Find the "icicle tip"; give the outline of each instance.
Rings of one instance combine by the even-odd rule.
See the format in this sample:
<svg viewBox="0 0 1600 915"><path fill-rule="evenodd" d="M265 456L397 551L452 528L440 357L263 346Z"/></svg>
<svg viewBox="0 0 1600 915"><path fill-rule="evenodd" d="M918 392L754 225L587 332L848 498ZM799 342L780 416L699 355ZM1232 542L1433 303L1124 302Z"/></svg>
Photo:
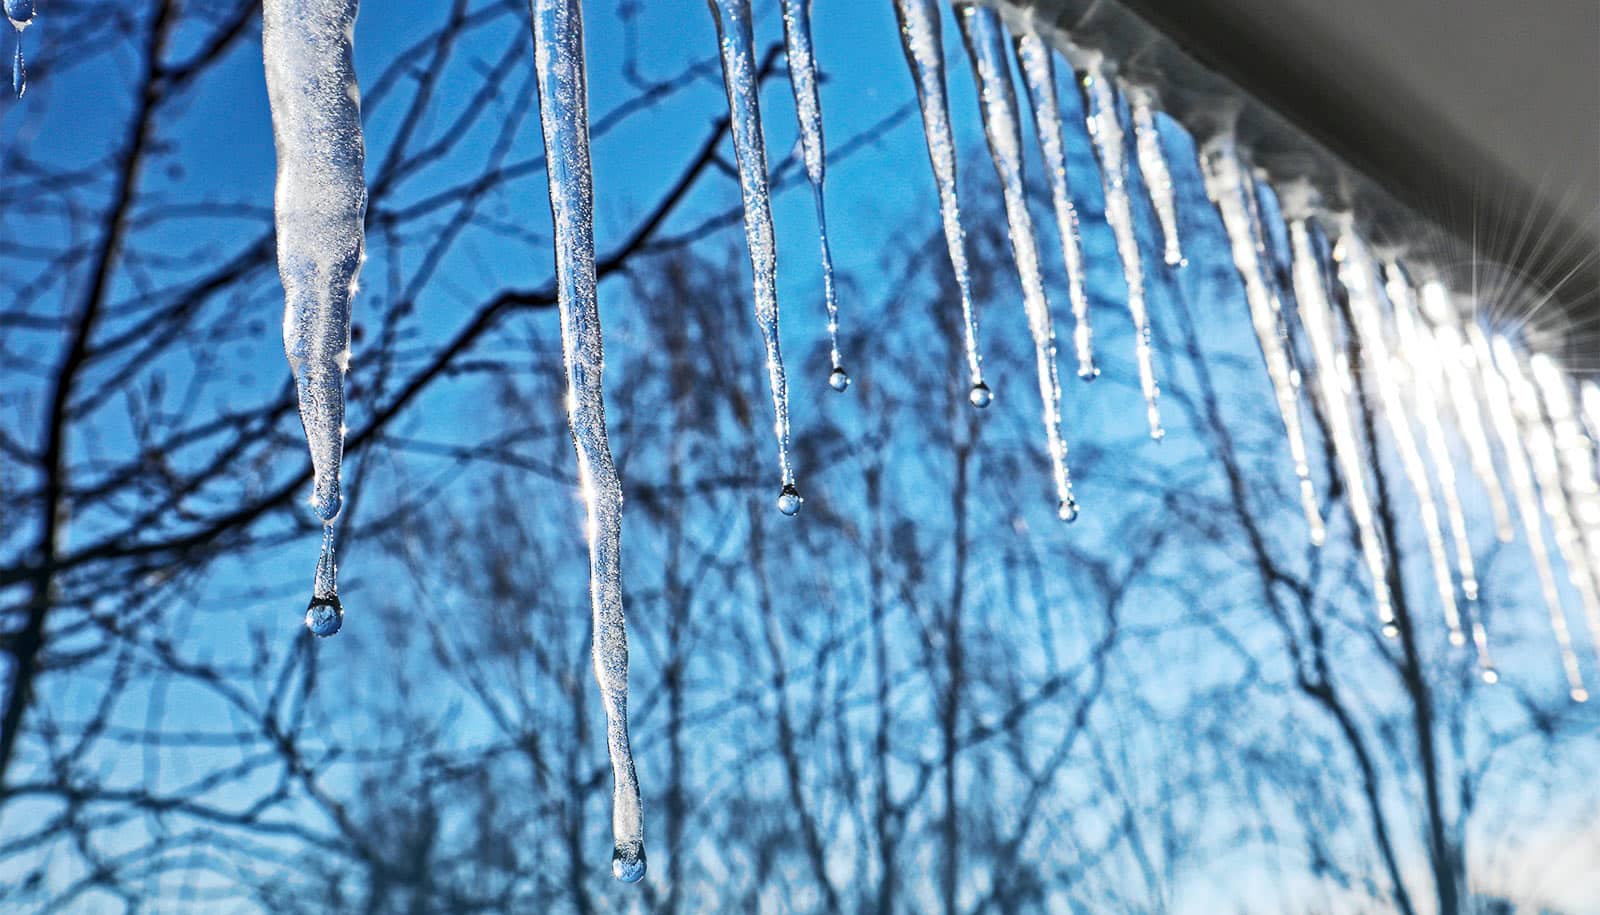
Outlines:
<svg viewBox="0 0 1600 915"><path fill-rule="evenodd" d="M616 845L613 852L612 865L612 872L615 878L623 883L634 884L642 880L647 870L647 862L645 853L641 843L630 842Z"/></svg>

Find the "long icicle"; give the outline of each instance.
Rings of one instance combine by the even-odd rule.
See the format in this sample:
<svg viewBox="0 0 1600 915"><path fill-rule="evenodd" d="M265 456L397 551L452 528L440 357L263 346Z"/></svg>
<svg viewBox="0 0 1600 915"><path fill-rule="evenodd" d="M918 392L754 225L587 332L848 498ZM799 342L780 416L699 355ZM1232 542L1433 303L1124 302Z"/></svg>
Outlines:
<svg viewBox="0 0 1600 915"><path fill-rule="evenodd" d="M1219 211L1231 249L1233 260L1242 280L1252 323L1265 362L1285 429L1311 543L1320 547L1325 541L1326 531L1312 479L1302 420L1299 394L1279 306L1275 302L1262 262L1262 249L1246 198L1253 192L1234 142L1227 138L1210 142L1201 152L1202 173L1207 192Z"/></svg>
<svg viewBox="0 0 1600 915"><path fill-rule="evenodd" d="M1317 369L1317 386L1347 494L1351 515L1356 525L1358 542L1372 581L1374 597L1383 634L1391 638L1398 635L1388 577L1387 561L1376 527L1367 488L1365 464L1361 456L1346 392L1350 387L1349 370L1335 345L1333 315L1324 280L1322 266L1314 251L1309 224L1305 218L1295 217L1289 223L1295 292L1303 324L1311 342Z"/></svg>
<svg viewBox="0 0 1600 915"><path fill-rule="evenodd" d="M1544 538L1539 496L1507 380L1496 367L1489 338L1474 324L1467 324L1467 331L1478 374L1483 383L1490 418L1503 448L1508 473L1531 556L1569 687L1569 694L1574 701L1587 701L1588 695L1572 642L1569 625ZM1452 345L1467 346L1450 339ZM1455 330L1447 325L1443 330Z"/></svg>
<svg viewBox="0 0 1600 915"><path fill-rule="evenodd" d="M1183 253L1178 225L1175 189L1156 123L1154 94L1147 88L1123 82L1124 95L1128 98L1134 127L1136 150L1140 171L1163 235L1165 264L1176 267L1188 266Z"/></svg>
<svg viewBox="0 0 1600 915"><path fill-rule="evenodd" d="M707 0L716 25L725 88L729 105L731 128L743 198L744 226L753 272L754 310L763 340L774 411L782 489L776 503L783 514L796 515L801 503L790 458L790 429L786 378L779 339L779 306L776 287L776 251L761 117L749 0Z"/></svg>
<svg viewBox="0 0 1600 915"><path fill-rule="evenodd" d="M1508 502L1491 449L1476 391L1480 385L1473 383L1478 369L1475 352L1463 342L1460 331L1460 317L1444 284L1431 279L1421 286L1420 300L1424 315L1434 324L1437 348L1460 434L1465 444L1474 474L1488 495L1498 540L1508 544L1514 537L1514 527Z"/></svg>
<svg viewBox="0 0 1600 915"><path fill-rule="evenodd" d="M955 142L950 122L938 0L893 0L903 48L915 84L927 148L937 187L944 235L962 306L965 352L970 386L969 401L978 408L988 407L993 393L984 380L978 342L978 326L976 308L973 298L958 196Z"/></svg>
<svg viewBox="0 0 1600 915"><path fill-rule="evenodd" d="M828 235L824 199L825 167L826 161L818 79L811 32L811 0L783 0L783 18L787 65L796 109L804 167L814 195L824 284L824 300L830 344L830 373L827 381L833 390L843 392L849 387L850 377L843 367L839 344L839 325L833 259Z"/></svg>
<svg viewBox="0 0 1600 915"><path fill-rule="evenodd" d="M1409 370L1416 417L1422 425L1426 447L1444 501L1454 543L1462 593L1467 603L1470 626L1481 675L1486 682L1493 683L1499 679L1489 649L1486 627L1478 604L1479 584L1453 456L1441 421L1439 396L1444 384L1439 355L1433 338L1420 324L1415 293L1401 266L1391 260L1385 266L1387 296L1393 305L1402 358L1396 363Z"/></svg>
<svg viewBox="0 0 1600 915"><path fill-rule="evenodd" d="M1556 440L1544 411L1539 392L1519 357L1504 337L1496 337L1492 344L1495 363L1508 386L1544 511L1550 522L1557 552L1561 556L1569 582L1578 596L1598 659L1600 655L1600 586L1588 561L1581 531L1578 527L1567 496Z"/></svg>
<svg viewBox="0 0 1600 915"><path fill-rule="evenodd" d="M1556 359L1546 354L1534 354L1529 361L1558 462L1564 503L1575 540L1574 555L1576 563L1586 568L1594 591L1600 594L1600 563L1593 562L1593 557L1600 554L1600 490L1600 470L1597 466L1594 444L1585 430L1572 380ZM1587 618L1592 641L1600 653L1600 615L1590 614Z"/></svg>
<svg viewBox="0 0 1600 915"><path fill-rule="evenodd" d="M996 12L966 0L957 0L955 12L978 86L983 127L994 167L1001 184L1011 246L1023 294L1023 303L1034 347L1044 423L1058 503L1058 517L1069 522L1076 519L1078 511L1067 466L1067 448L1061 433L1061 389L1057 364L1054 325L1043 281L1036 238L1027 205L1018 106L1008 67L1005 36Z"/></svg>
<svg viewBox="0 0 1600 915"><path fill-rule="evenodd" d="M345 433L343 381L350 362L351 305L364 255L363 221L367 199L359 95L353 64L353 32L358 0L267 0L263 6L263 57L277 156L275 208L279 273L285 292L284 338L315 473L312 504L325 529L306 625L316 636L331 636L342 626L343 611L337 593L333 527L341 509L340 476Z"/></svg>
<svg viewBox="0 0 1600 915"><path fill-rule="evenodd" d="M1341 283L1348 293L1353 321L1363 355L1363 371L1371 374L1378 389L1382 414L1394 440L1404 471L1418 499L1419 519L1426 541L1451 645L1465 645L1465 641L1443 527L1429 474L1413 430L1399 385L1395 378L1379 300L1378 276L1374 259L1347 219L1334 250Z"/></svg>
<svg viewBox="0 0 1600 915"><path fill-rule="evenodd" d="M593 187L590 152L581 0L532 0L532 26L550 202L554 224L563 358L567 376L567 412L578 463L580 490L586 509L589 546L593 665L607 719L607 741L613 776L613 875L621 881L638 882L646 871L641 804L628 730L628 647L622 596L620 545L623 496L607 440L603 387L604 352L596 294L593 224Z"/></svg>
<svg viewBox="0 0 1600 915"><path fill-rule="evenodd" d="M1015 37L1014 50L1029 95L1036 135L1050 185L1053 205L1068 283L1068 295L1074 320L1074 345L1077 362L1077 376L1090 381L1100 373L1094 362L1093 336L1078 215L1071 195L1066 166L1065 143L1056 90L1055 74L1051 50L1037 33L1026 32Z"/></svg>
<svg viewBox="0 0 1600 915"><path fill-rule="evenodd" d="M1088 130L1101 167L1107 220L1113 231L1127 286L1128 309L1135 328L1136 358L1151 438L1161 440L1164 436L1159 407L1159 386L1155 377L1153 345L1145 292L1143 268L1133 218L1131 199L1127 187L1128 174L1124 131L1117 106L1116 92L1099 52L1083 52L1084 68L1080 81L1085 100L1085 114Z"/></svg>

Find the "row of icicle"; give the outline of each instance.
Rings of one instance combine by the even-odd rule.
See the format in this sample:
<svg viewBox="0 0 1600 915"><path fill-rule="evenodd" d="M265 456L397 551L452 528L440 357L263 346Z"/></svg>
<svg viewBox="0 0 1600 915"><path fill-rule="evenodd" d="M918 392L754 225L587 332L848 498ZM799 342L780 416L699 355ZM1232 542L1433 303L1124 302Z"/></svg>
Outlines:
<svg viewBox="0 0 1600 915"><path fill-rule="evenodd" d="M1206 188L1221 216L1281 415L1312 543L1323 544L1326 530L1311 472L1294 332L1302 334L1313 356L1314 396L1325 421L1385 634L1397 634L1387 557L1377 524L1353 400L1352 353L1357 350L1417 501L1451 643L1474 643L1484 679L1495 680L1456 470L1441 413L1451 411L1475 475L1488 492L1501 540L1514 535L1501 466L1533 557L1574 700L1587 697L1543 531L1546 518L1593 637L1600 638L1600 487L1596 483L1595 436L1600 430L1600 389L1588 381L1580 388L1547 356L1526 358L1463 317L1443 284L1415 279L1397 259L1370 250L1347 217L1314 218L1315 201L1300 188L1279 188L1292 251L1292 289L1277 288L1256 183L1243 152L1224 136L1203 146L1200 165ZM362 260L365 195L359 97L351 61L356 0L265 0L263 44L278 158L276 210L280 272L286 292L285 339L313 461L315 509L326 527L306 625L319 637L334 634L342 621L333 551L343 444L343 379L349 364L350 304ZM605 707L613 775L614 875L632 883L645 873L642 817L627 729L627 648L620 575L621 490L607 444L601 378L604 362L597 306L581 0L531 0L532 28L555 241L568 414L588 518L595 669ZM1008 34L996 13L969 0L954 0L954 11L977 84L984 132L1000 185L1035 358L1045 434L1061 519L1078 516L1066 459L1054 323L1025 188L1020 107L1010 71L1013 57L1022 79L1059 229L1078 378L1098 376L1077 215L1069 187L1052 52L1037 33ZM1164 435L1119 96L1129 103L1135 155L1164 244L1162 260L1170 269L1184 266L1174 189L1156 126L1154 93L1119 81L1112 64L1088 52L1074 56L1133 323L1136 362L1152 438ZM749 0L708 0L718 39L752 267L755 317L765 349L779 457L779 510L793 516L802 505L789 452L788 392L779 338L775 240ZM939 0L892 0L917 97L962 315L969 400L981 409L994 397L984 377L957 187L956 151L947 98ZM838 346L838 307L824 209L825 150L808 0L779 0L805 170L815 197L830 348L829 386L842 393L850 384ZM1322 230L1331 233L1341 310L1316 246ZM32 17L32 0L3 0L19 31Z"/></svg>

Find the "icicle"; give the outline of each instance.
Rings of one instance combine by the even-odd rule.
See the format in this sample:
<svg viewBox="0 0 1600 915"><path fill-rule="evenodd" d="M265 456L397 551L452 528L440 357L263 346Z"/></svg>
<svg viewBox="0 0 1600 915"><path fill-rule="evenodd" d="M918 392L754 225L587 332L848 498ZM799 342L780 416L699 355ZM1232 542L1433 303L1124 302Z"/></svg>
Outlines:
<svg viewBox="0 0 1600 915"><path fill-rule="evenodd" d="M1600 563L1592 562L1592 557L1600 555L1600 474L1593 442L1586 432L1577 397L1570 378L1554 358L1544 354L1534 354L1529 361L1558 458L1565 504L1578 541L1576 555L1582 556L1596 590L1600 592ZM1590 617L1589 622L1593 629L1598 618ZM1594 629L1594 637L1600 641L1600 629Z"/></svg>
<svg viewBox="0 0 1600 915"><path fill-rule="evenodd" d="M1508 474L1541 590L1548 612L1572 698L1579 702L1585 701L1588 696L1573 646L1568 623L1544 538L1539 494L1524 444L1524 430L1520 427L1507 376L1498 371L1489 340L1476 325L1468 324L1467 329L1479 373L1484 385L1490 417L1503 447Z"/></svg>
<svg viewBox="0 0 1600 915"><path fill-rule="evenodd" d="M1515 537L1510 510L1489 443L1473 377L1477 373L1476 356L1472 348L1466 345L1459 330L1460 318L1451 302L1448 290L1438 281L1430 281L1422 285L1420 299L1424 313L1434 325L1436 344L1460 433L1465 443L1474 472L1488 495L1498 540L1507 544Z"/></svg>
<svg viewBox="0 0 1600 915"><path fill-rule="evenodd" d="M782 488L776 504L784 514L796 515L803 500L798 493L791 463L787 386L779 338L779 307L776 288L776 253L761 116L749 0L708 0L716 27L739 176L743 194L744 226L753 271L754 307L766 351L766 363L773 402Z"/></svg>
<svg viewBox="0 0 1600 915"><path fill-rule="evenodd" d="M1044 423L1058 501L1058 516L1067 522L1075 519L1078 513L1066 460L1067 448L1061 433L1060 391L1053 320L1042 277L1036 239L1027 206L1018 107L1007 63L1005 37L996 13L966 0L957 0L955 11L979 90L982 121L993 164L1002 187L1010 241L1023 293L1023 302L1034 347Z"/></svg>
<svg viewBox="0 0 1600 915"><path fill-rule="evenodd" d="M1304 218L1294 218L1289 223L1295 291L1306 333L1312 345L1317 368L1317 383L1330 435L1345 484L1351 515L1356 525L1359 544L1373 584L1373 591L1384 636L1398 636L1389 586L1387 561L1375 524L1365 476L1365 468L1348 403L1348 391L1352 388L1348 363L1334 343L1334 319L1324 282L1322 266L1314 251L1309 225Z"/></svg>
<svg viewBox="0 0 1600 915"><path fill-rule="evenodd" d="M32 23L36 10L35 0L4 0L3 4L4 12L16 31L12 73L13 90L18 98L22 97L26 89L26 77L23 47L23 32Z"/></svg>
<svg viewBox="0 0 1600 915"><path fill-rule="evenodd" d="M337 567L335 553L334 528L330 522L324 525L322 542L314 579L313 596L306 612L305 623L308 630L318 637L327 637L336 634L341 629L344 612L337 591Z"/></svg>
<svg viewBox="0 0 1600 915"><path fill-rule="evenodd" d="M1403 468L1417 497L1420 518L1442 606L1450 643L1457 646L1466 644L1443 529L1430 478L1408 416L1405 403L1395 377L1382 317L1376 268L1369 251L1351 229L1348 218L1334 250L1334 258L1338 262L1340 281L1348 293L1353 321L1363 354L1363 368L1376 382L1383 416L1392 433Z"/></svg>
<svg viewBox="0 0 1600 915"><path fill-rule="evenodd" d="M613 775L613 873L618 880L637 883L646 871L641 804L627 726L628 654L620 564L622 492L607 441L603 388L604 351L596 294L593 227L593 199L581 0L532 0L532 21L541 121L546 153L549 196L554 221L563 358L567 375L567 411L578 463L580 488L586 508L590 566L590 594L593 619L593 664L607 719L607 740Z"/></svg>
<svg viewBox="0 0 1600 915"><path fill-rule="evenodd" d="M284 337L315 472L312 505L325 526L325 558L329 598L335 599L330 530L341 509L340 472L345 432L343 380L350 361L350 308L364 254L363 223L366 200L359 94L352 63L353 30L357 0L267 0L262 11L265 72L278 158L275 205L279 270L285 293ZM319 593L324 570L319 562Z"/></svg>
<svg viewBox="0 0 1600 915"><path fill-rule="evenodd" d="M1234 263L1242 279L1252 322L1274 391L1298 482L1302 507L1309 529L1310 542L1318 546L1324 544L1326 532L1313 484L1301 416L1297 377L1291 359L1281 308L1271 290L1262 261L1262 247L1246 201L1254 192L1231 138L1208 143L1201 156L1205 186L1209 197L1217 207L1230 243Z"/></svg>
<svg viewBox="0 0 1600 915"><path fill-rule="evenodd" d="M1440 416L1439 393L1444 384L1438 351L1433 337L1419 323L1415 293L1397 263L1390 262L1385 265L1387 294L1394 308L1400 344L1400 357L1392 364L1410 373L1416 416L1423 427L1424 439L1445 504L1453 539L1463 595L1469 604L1472 635L1482 676L1490 684L1498 680L1489 651L1486 630L1477 603L1479 589L1473 553L1453 459Z"/></svg>
<svg viewBox="0 0 1600 915"><path fill-rule="evenodd" d="M1177 267L1187 267L1187 260L1183 255L1178 226L1174 184L1168 163L1162 148L1154 111L1154 98L1150 90L1123 82L1123 88L1130 105L1134 126L1136 149L1140 171L1163 234L1165 264Z"/></svg>
<svg viewBox="0 0 1600 915"><path fill-rule="evenodd" d="M1063 131L1057 99L1054 67L1050 50L1037 34L1029 32L1015 38L1014 49L1030 99L1036 134L1049 181L1068 282L1068 294L1074 319L1074 341L1079 379L1091 380L1100 374L1094 362L1093 340L1078 217L1070 192L1068 181Z"/></svg>
<svg viewBox="0 0 1600 915"><path fill-rule="evenodd" d="M986 408L992 400L992 392L984 381L977 339L978 333L976 307L973 301L957 189L955 143L950 123L944 65L938 0L894 0L904 52L915 83L927 147L937 186L944 234L961 301L970 389L969 400L975 407Z"/></svg>
<svg viewBox="0 0 1600 915"><path fill-rule="evenodd" d="M1505 338L1497 337L1493 342L1494 361L1509 389L1545 515L1549 518L1557 550L1566 568L1569 582L1579 597L1596 655L1600 659L1600 584L1589 562L1582 532L1577 523L1567 494L1557 440L1544 412L1539 391Z"/></svg>
<svg viewBox="0 0 1600 915"><path fill-rule="evenodd" d="M824 202L825 150L818 83L811 33L811 0L783 0L783 16L787 63L797 114L804 166L814 194L818 224L823 274L825 304L829 335L831 369L828 383L835 391L842 392L849 387L850 379L841 362L838 316L833 261L828 236Z"/></svg>
<svg viewBox="0 0 1600 915"><path fill-rule="evenodd" d="M1128 289L1128 308L1135 328L1136 352L1140 381L1147 407L1147 419L1152 439L1161 440L1164 436L1159 410L1159 387L1155 377L1151 333L1145 296L1143 272L1128 190L1124 132L1117 107L1115 90L1098 52L1084 55L1086 67L1081 76L1088 130L1100 163L1106 204L1106 217L1113 231Z"/></svg>

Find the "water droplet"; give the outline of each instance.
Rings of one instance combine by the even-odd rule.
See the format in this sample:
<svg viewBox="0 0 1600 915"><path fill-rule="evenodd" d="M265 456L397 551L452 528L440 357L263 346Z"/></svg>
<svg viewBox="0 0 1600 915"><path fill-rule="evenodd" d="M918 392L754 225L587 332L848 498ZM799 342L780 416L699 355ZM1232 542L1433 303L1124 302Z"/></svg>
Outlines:
<svg viewBox="0 0 1600 915"><path fill-rule="evenodd" d="M1458 630L1449 632L1449 641L1452 646L1458 647L1466 645L1465 634Z"/></svg>
<svg viewBox="0 0 1600 915"><path fill-rule="evenodd" d="M1390 639L1394 639L1398 637L1399 633L1399 629L1393 622L1388 623L1384 623L1381 630L1384 637Z"/></svg>
<svg viewBox="0 0 1600 915"><path fill-rule="evenodd" d="M1073 500L1068 499L1058 503L1058 517L1062 520L1068 523L1075 522L1079 516L1079 508L1077 503Z"/></svg>
<svg viewBox="0 0 1600 915"><path fill-rule="evenodd" d="M647 861L642 845L635 843L615 845L613 854L612 871L615 878L620 881L631 884L639 882L645 875L647 868Z"/></svg>
<svg viewBox="0 0 1600 915"><path fill-rule="evenodd" d="M969 393L969 402L975 407L981 409L986 408L992 403L993 393L986 383L980 382L972 387Z"/></svg>
<svg viewBox="0 0 1600 915"><path fill-rule="evenodd" d="M1499 680L1498 672L1492 667L1487 667L1482 670L1481 675L1483 682L1491 685L1496 684Z"/></svg>
<svg viewBox="0 0 1600 915"><path fill-rule="evenodd" d="M785 484L777 500L777 506L782 513L789 516L793 516L797 514L803 501L796 488L793 484Z"/></svg>
<svg viewBox="0 0 1600 915"><path fill-rule="evenodd" d="M1586 689L1579 687L1571 690L1570 695L1573 702L1578 703L1583 703L1588 700L1589 695Z"/></svg>
<svg viewBox="0 0 1600 915"><path fill-rule="evenodd" d="M835 392L843 392L851 385L851 379L845 370L841 367L835 367L830 374L828 380L829 385Z"/></svg>
<svg viewBox="0 0 1600 915"><path fill-rule="evenodd" d="M1080 368L1077 372L1077 377L1086 382L1092 381L1100 376L1100 370L1098 366L1093 365Z"/></svg>
<svg viewBox="0 0 1600 915"><path fill-rule="evenodd" d="M317 637L324 638L334 635L340 630L344 613L341 602L336 595L332 597L313 597L306 612L305 623L308 630Z"/></svg>

